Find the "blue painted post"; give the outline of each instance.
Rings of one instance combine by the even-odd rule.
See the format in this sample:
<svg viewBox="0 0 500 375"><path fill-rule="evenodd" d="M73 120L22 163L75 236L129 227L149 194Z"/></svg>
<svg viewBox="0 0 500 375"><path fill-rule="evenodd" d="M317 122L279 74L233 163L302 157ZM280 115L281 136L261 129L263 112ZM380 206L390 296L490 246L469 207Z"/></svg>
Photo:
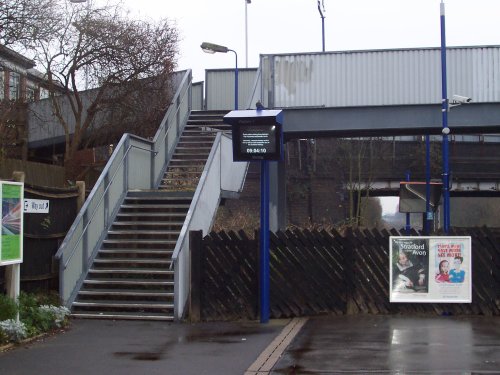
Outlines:
<svg viewBox="0 0 500 375"><path fill-rule="evenodd" d="M406 213L406 221L405 230L407 235L411 234L410 233L411 228L410 217L410 213ZM406 181L409 182L410 180L410 171L406 171Z"/></svg>
<svg viewBox="0 0 500 375"><path fill-rule="evenodd" d="M238 57L236 51L232 50L229 50L233 52L234 52L235 56L235 110L238 110L238 89L239 87L238 83L239 79L238 74L239 76L238 67Z"/></svg>
<svg viewBox="0 0 500 375"><path fill-rule="evenodd" d="M449 183L449 165L448 156L449 152L448 137L449 132L448 123L448 110L447 87L446 44L445 21L445 4L442 0L440 6L441 32L441 58L442 80L442 155L443 173L442 178L443 188L443 227L445 234L449 234L450 224L450 206Z"/></svg>
<svg viewBox="0 0 500 375"><path fill-rule="evenodd" d="M430 136L426 134L426 170L425 168L426 176L426 212L424 220L424 234L427 235L430 233L430 224L432 220L432 213L430 209L430 200L431 196L430 181L431 172L430 159Z"/></svg>
<svg viewBox="0 0 500 375"><path fill-rule="evenodd" d="M260 246L260 278L259 282L260 290L260 323L268 323L270 314L270 270L269 239L269 161L261 161L261 207Z"/></svg>

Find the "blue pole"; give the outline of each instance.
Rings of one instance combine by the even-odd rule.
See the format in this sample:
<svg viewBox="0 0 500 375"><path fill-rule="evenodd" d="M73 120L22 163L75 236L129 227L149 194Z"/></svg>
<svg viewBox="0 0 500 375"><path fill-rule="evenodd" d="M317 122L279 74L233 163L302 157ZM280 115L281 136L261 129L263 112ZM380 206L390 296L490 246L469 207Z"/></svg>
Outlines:
<svg viewBox="0 0 500 375"><path fill-rule="evenodd" d="M235 55L235 110L238 110L238 79L239 81L238 72L238 57L236 51L229 49L228 50L233 52Z"/></svg>
<svg viewBox="0 0 500 375"><path fill-rule="evenodd" d="M410 217L410 213L406 213L406 221L405 230L407 235L411 234L410 233L411 228ZM409 182L410 180L410 171L406 171L406 181Z"/></svg>
<svg viewBox="0 0 500 375"><path fill-rule="evenodd" d="M430 223L432 219L432 213L430 209L430 198L431 194L430 183L431 170L430 161L430 136L426 134L426 166L425 170L426 174L426 215L424 221L424 235L428 235L430 231Z"/></svg>
<svg viewBox="0 0 500 375"><path fill-rule="evenodd" d="M265 161L261 161L261 205L260 212L261 216L260 237L260 319L260 323L268 323L270 314L270 266L269 243L269 166L269 162L264 160Z"/></svg>
<svg viewBox="0 0 500 375"><path fill-rule="evenodd" d="M446 47L445 18L445 4L442 0L440 6L441 32L441 57L442 79L442 155L443 173L442 177L443 189L443 226L445 234L449 234L450 224L450 206L449 183L449 165L448 156L449 152L448 137L449 132L448 123L448 110L447 87Z"/></svg>

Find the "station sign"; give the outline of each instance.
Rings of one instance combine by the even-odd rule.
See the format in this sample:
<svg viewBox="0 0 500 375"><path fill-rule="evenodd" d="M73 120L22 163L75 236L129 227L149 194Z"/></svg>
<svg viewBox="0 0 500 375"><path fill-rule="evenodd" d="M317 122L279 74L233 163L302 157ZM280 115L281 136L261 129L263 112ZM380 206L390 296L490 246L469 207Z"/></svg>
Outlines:
<svg viewBox="0 0 500 375"><path fill-rule="evenodd" d="M49 200L29 199L24 199L24 213L49 213L49 207L50 203Z"/></svg>

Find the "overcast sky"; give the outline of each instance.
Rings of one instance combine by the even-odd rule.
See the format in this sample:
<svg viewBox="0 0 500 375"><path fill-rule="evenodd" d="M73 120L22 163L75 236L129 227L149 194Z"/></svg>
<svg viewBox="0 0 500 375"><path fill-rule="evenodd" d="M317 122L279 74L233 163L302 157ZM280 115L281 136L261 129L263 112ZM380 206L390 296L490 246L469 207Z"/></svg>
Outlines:
<svg viewBox="0 0 500 375"><path fill-rule="evenodd" d="M440 45L440 0L324 0L326 51L420 47L436 47ZM226 46L237 51L239 68L245 68L245 0L124 0L125 6L143 18L167 17L176 24L181 36L178 70L192 68L195 81L204 80L205 69L224 68L234 68L234 54L205 54L199 47L203 40ZM252 0L248 6L248 67L258 67L259 54L321 51L322 46L321 29L321 20L316 0ZM448 46L483 45L500 45L500 0L446 0L446 16L447 42Z"/></svg>

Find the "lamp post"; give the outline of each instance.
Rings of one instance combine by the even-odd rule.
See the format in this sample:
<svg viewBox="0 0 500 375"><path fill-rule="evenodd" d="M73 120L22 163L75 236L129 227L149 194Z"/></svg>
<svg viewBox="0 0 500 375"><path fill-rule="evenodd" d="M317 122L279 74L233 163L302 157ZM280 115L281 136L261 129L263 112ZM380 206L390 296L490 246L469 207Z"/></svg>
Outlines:
<svg viewBox="0 0 500 375"><path fill-rule="evenodd" d="M248 4L251 4L251 0L245 0L245 67L248 68L248 8Z"/></svg>
<svg viewBox="0 0 500 375"><path fill-rule="evenodd" d="M319 11L321 19L322 19L322 52L325 52L325 20L324 22L325 17L323 12L325 11L324 4L324 0L323 0L322 4L320 0L317 0L318 11Z"/></svg>
<svg viewBox="0 0 500 375"><path fill-rule="evenodd" d="M448 155L449 151L448 136L450 132L448 125L448 112L449 108L447 94L447 75L446 52L445 14L445 7L444 0L441 0L440 9L441 43L441 59L442 81L442 155L443 173L442 178L443 188L443 227L445 234L448 234L450 227L450 203L449 180L449 166Z"/></svg>
<svg viewBox="0 0 500 375"><path fill-rule="evenodd" d="M200 47L201 47L204 52L212 54L219 52L220 53L226 53L229 51L234 53L235 55L235 110L238 110L238 57L236 51L232 50L227 47L211 43L205 42L203 42Z"/></svg>

